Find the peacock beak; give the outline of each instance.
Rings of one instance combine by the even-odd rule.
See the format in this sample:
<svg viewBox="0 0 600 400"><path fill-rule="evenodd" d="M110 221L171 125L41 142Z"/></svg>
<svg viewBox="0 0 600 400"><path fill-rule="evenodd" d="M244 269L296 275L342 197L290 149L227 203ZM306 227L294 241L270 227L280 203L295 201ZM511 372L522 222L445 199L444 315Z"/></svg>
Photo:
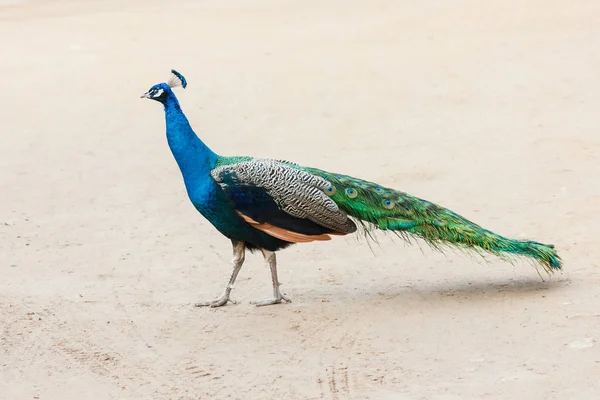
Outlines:
<svg viewBox="0 0 600 400"><path fill-rule="evenodd" d="M150 96L148 92L144 93L144 94L139 97L141 98L148 98L149 100Z"/></svg>

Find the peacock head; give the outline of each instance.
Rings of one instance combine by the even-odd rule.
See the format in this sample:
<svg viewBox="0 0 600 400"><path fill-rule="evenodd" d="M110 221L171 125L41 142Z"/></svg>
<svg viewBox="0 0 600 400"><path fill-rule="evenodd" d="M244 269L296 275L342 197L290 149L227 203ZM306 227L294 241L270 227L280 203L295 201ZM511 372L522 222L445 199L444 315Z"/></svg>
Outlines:
<svg viewBox="0 0 600 400"><path fill-rule="evenodd" d="M167 100L170 94L172 94L171 88L179 86L186 88L187 82L184 76L175 70L171 70L172 75L167 83L160 83L153 86L145 93L140 98L146 98L158 101L164 104Z"/></svg>

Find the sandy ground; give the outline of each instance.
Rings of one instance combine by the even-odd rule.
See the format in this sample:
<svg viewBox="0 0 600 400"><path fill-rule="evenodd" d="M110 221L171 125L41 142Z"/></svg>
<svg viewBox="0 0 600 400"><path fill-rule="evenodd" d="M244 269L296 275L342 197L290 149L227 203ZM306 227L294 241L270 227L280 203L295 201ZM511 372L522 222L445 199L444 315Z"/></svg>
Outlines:
<svg viewBox="0 0 600 400"><path fill-rule="evenodd" d="M470 1L279 2L275 1L109 1L6 2L0 9L2 143L0 147L0 399L590 399L600 397L600 250L598 245L600 204L600 2L592 1L523 0L515 7L502 0ZM218 309L195 309L190 304L219 295L230 273L230 244L191 207L164 136L164 118L161 106L138 97L152 85L167 79L170 68L181 70L189 80L188 89L177 93L196 131L221 155L248 154L280 158L366 178L438 202L499 233L554 243L565 261L565 271L544 282L527 263L512 265L492 258L489 264L455 253L443 255L381 236L371 252L368 243L349 238L294 247L279 254L280 276L292 304L258 309L248 302L270 295L270 276L259 255L248 257L232 296L242 303Z"/></svg>

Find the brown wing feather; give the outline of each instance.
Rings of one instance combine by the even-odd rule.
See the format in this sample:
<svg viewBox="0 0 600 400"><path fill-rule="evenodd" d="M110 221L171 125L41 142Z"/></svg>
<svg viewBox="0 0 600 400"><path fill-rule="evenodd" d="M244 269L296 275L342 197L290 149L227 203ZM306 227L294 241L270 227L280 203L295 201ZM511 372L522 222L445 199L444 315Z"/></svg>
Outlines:
<svg viewBox="0 0 600 400"><path fill-rule="evenodd" d="M279 239L294 243L300 243L316 241L324 241L331 240L331 238L328 234L312 235L308 235L295 232L266 223L260 223L238 211L237 212L240 216L253 227ZM336 232L330 234L345 235L345 233L340 233Z"/></svg>

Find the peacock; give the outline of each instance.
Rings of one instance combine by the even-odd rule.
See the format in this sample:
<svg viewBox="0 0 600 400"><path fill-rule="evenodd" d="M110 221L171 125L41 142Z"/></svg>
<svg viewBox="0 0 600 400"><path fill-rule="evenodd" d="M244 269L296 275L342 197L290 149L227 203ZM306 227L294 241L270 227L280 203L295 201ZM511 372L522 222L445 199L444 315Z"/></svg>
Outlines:
<svg viewBox="0 0 600 400"><path fill-rule="evenodd" d="M195 306L221 307L230 302L230 294L245 258L245 251L260 251L271 272L273 297L254 303L261 306L290 302L289 298L281 293L277 270L276 252L296 243L330 240L332 235L341 236L355 233L360 226L369 235L373 229L392 232L405 239L419 238L439 251L449 246L460 249L492 254L509 261L522 256L540 266L548 273L561 269L561 260L553 246L527 240L518 240L507 238L485 229L450 210L414 196L364 180L341 174L303 166L284 160L257 158L249 156L221 156L212 151L195 133L181 108L178 100L172 89L179 86L186 89L187 81L181 73L171 69L172 76L167 82L154 85L140 97L158 101L164 106L167 142L180 169L190 202L218 231L231 240L233 251L233 270L222 295L215 300L196 303Z"/></svg>

